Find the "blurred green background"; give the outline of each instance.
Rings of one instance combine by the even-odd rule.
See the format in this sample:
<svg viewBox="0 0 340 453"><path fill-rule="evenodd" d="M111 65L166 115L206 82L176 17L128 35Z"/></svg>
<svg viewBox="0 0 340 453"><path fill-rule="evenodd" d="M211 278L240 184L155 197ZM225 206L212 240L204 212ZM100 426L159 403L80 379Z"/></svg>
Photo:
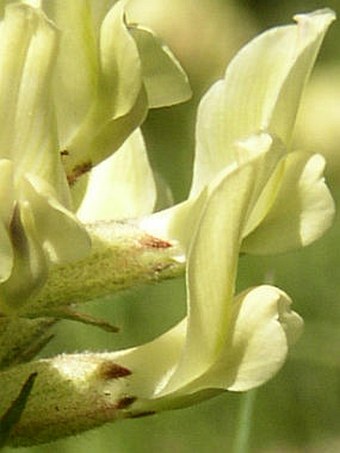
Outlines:
<svg viewBox="0 0 340 453"><path fill-rule="evenodd" d="M340 223L338 217L334 226L319 242L301 251L273 257L241 257L238 286L244 288L270 280L290 294L294 301L294 307L305 319L305 332L281 372L269 383L257 391L250 440L250 451L265 453L287 452L336 453L340 450ZM190 184L194 142L194 128L196 107L201 95L217 78L221 77L229 60L241 46L257 33L271 26L289 23L294 14L328 6L340 12L340 0L317 1L287 0L272 2L261 0L136 0L130 14L156 29L179 58L189 75L194 92L193 99L185 105L151 112L143 128L153 167L161 180L170 186L175 202L185 198ZM16 449L17 453L77 452L122 453L185 453L232 452L242 394L227 393L197 406L142 419L120 422L97 429L72 439L30 449ZM44 355L65 351L106 350L137 344L152 338L172 325L183 316L185 309L185 290L183 281L171 281L157 286L137 288L108 300L94 302L87 307L88 311L107 318L123 329L121 333L112 335L71 322L62 322L56 329L56 339L44 350ZM328 160L327 177L337 204L340 199L340 26L335 22L327 37L310 84L306 92L296 131L296 146L326 154Z"/></svg>

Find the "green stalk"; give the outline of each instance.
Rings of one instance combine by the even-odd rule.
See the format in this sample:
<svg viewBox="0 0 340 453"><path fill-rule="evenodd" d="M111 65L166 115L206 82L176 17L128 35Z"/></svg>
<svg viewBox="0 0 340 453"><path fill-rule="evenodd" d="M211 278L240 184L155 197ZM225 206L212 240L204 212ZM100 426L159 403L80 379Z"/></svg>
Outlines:
<svg viewBox="0 0 340 453"><path fill-rule="evenodd" d="M39 292L24 303L17 314L23 317L33 318L47 316L68 318L71 314L64 310L75 304L79 304L142 284L149 283L154 283L167 279L175 278L184 274L185 268L183 257L183 252L178 245L167 242L149 235L133 224L125 222L100 222L86 226L92 242L91 254L82 260L63 265L55 265L50 268L46 282Z"/></svg>
<svg viewBox="0 0 340 453"><path fill-rule="evenodd" d="M258 389L254 389L243 394L240 399L240 405L237 426L232 453L249 453L250 449L250 445L249 443L252 424L253 415L257 390Z"/></svg>

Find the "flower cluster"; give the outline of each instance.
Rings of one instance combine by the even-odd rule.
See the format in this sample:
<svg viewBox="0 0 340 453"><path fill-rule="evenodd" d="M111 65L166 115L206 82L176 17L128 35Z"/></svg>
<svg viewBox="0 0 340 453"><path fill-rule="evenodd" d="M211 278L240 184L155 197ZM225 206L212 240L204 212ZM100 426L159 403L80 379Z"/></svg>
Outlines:
<svg viewBox="0 0 340 453"><path fill-rule="evenodd" d="M323 38L335 15L327 9L296 17L296 25L275 28L255 38L236 55L223 77L208 90L198 108L196 131L196 148L192 186L187 200L164 211L153 213L157 196L156 187L139 127L149 109L184 101L191 95L186 76L171 52L150 30L128 22L124 1L111 2L75 0L71 2L51 1L3 2L4 15L0 27L0 195L1 199L0 338L4 338L0 353L0 388L7 390L0 400L0 419L3 426L19 403L25 406L13 423L7 423L5 442L20 445L44 442L88 429L114 419L142 415L192 404L224 390L245 391L263 384L278 371L302 328L302 319L290 309L290 297L275 286L265 285L234 293L240 253L263 254L278 253L309 244L321 236L332 222L335 206L323 178L324 160L320 155L290 150L290 139L300 99ZM149 343L114 353L84 353L30 361L48 340L47 330L57 318L70 317L111 328L105 323L74 312L71 306L143 281L176 276L186 271L187 315L179 324ZM4 340L20 326L10 340Z"/></svg>

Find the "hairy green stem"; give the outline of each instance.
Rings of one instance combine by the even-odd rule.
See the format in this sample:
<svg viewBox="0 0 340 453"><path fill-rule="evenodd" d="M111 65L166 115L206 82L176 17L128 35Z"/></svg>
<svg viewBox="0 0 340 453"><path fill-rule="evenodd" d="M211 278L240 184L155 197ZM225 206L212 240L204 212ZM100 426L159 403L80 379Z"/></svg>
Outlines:
<svg viewBox="0 0 340 453"><path fill-rule="evenodd" d="M56 265L51 267L47 280L41 290L20 308L20 316L32 317L57 316L68 306L85 302L145 283L151 283L166 279L178 277L184 273L183 253L177 245L153 237L141 230L135 224L120 222L102 222L87 226L92 242L91 254L82 260L64 265Z"/></svg>
<svg viewBox="0 0 340 453"><path fill-rule="evenodd" d="M12 426L6 438L6 445L15 446L29 446L49 442L85 431L119 419L149 416L161 411L179 408L191 405L220 394L222 390L206 389L196 393L154 399L145 389L145 380L147 380L148 368L153 365L146 360L143 364L144 370L138 370L122 365L116 353L84 353L80 354L63 354L50 359L43 359L16 366L0 373L0 388L6 388L6 392L0 397L0 424L6 420L31 375L37 376L20 418Z"/></svg>

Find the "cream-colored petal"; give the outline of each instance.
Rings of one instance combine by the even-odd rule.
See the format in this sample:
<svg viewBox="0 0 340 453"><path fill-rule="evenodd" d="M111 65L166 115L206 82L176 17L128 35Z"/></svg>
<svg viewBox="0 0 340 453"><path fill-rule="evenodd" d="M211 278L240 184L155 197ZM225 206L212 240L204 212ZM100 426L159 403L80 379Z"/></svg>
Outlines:
<svg viewBox="0 0 340 453"><path fill-rule="evenodd" d="M149 410L162 410L174 407L181 407L204 398L207 390L219 389L234 391L245 391L263 384L274 376L283 365L290 347L301 335L303 324L302 318L290 308L291 300L284 292L274 286L264 285L243 292L233 299L229 329L225 332L223 348L211 367L195 379L185 381L175 389L170 390L169 381L176 373L186 335L186 319L164 334L147 344L124 351L115 352L111 357L121 365L132 370L132 374L128 387L142 398L136 405Z"/></svg>
<svg viewBox="0 0 340 453"><path fill-rule="evenodd" d="M6 226L1 220L0 227L0 253L1 257L0 266L0 283L7 280L12 272L13 264L13 251L10 239Z"/></svg>
<svg viewBox="0 0 340 453"><path fill-rule="evenodd" d="M148 159L143 138L140 129L137 129L126 141L122 147L112 156L107 159L92 170L89 180L85 196L77 214L80 219L84 222L92 222L98 220L116 220L136 218L151 213L154 208L156 200L156 190L155 183L150 165Z"/></svg>
<svg viewBox="0 0 340 453"><path fill-rule="evenodd" d="M233 391L245 391L263 384L274 376L282 366L286 358L290 346L298 339L302 332L303 322L299 315L290 309L291 301L287 294L275 287L264 285L243 292L236 297L233 302L232 315L229 332L225 339L225 344L219 357L209 370L198 378L176 392L174 396L197 394L207 389L223 389Z"/></svg>
<svg viewBox="0 0 340 453"><path fill-rule="evenodd" d="M12 270L13 264L13 252L8 230L14 207L14 189L13 166L12 162L8 160L2 159L0 161L0 254L1 258L0 263L0 282L7 280Z"/></svg>
<svg viewBox="0 0 340 453"><path fill-rule="evenodd" d="M141 219L139 225L149 233L167 240L176 240L182 245L183 249L187 252L197 229L204 205L207 201L211 192L220 184L222 180L237 170L238 166L245 165L251 162L256 162L254 169L254 177L256 181L253 188L245 215L248 217L251 213L251 217L247 222L247 228L256 221L263 216L267 208L265 202L258 208L256 216L251 212L254 202L258 197L275 167L284 153L284 150L280 141L264 133L260 133L239 141L235 145L235 155L237 155L237 165L232 165L226 168L217 175L210 185L197 196L190 197L189 199L177 205ZM269 196L264 199L269 202Z"/></svg>
<svg viewBox="0 0 340 453"><path fill-rule="evenodd" d="M126 115L130 111L136 102L142 86L142 74L140 58L136 44L134 40L130 35L125 22L124 2L117 2L112 8L106 16L101 26L100 39L100 51L102 74L102 78L101 82L103 91L101 96L107 96L111 101L109 105L111 112L111 117L115 118Z"/></svg>
<svg viewBox="0 0 340 453"><path fill-rule="evenodd" d="M311 14L296 16L297 25L274 28L255 38L238 53L227 69L224 80L217 82L208 92L202 100L198 111L197 128L197 144L192 192L196 193L213 178L217 171L235 161L232 145L235 141L264 129L280 137L285 144L289 144L302 91L314 62L322 40L330 24L334 19L334 13L329 10L321 10Z"/></svg>
<svg viewBox="0 0 340 453"><path fill-rule="evenodd" d="M192 231L191 245L187 256L188 328L185 347L177 369L164 392L172 392L184 386L197 378L213 365L221 352L230 328L235 278L242 237L257 200L282 154L282 150L276 141L266 134L259 134L239 143L240 155L244 160L233 172L228 167L218 175L210 186L207 201L198 220L196 231Z"/></svg>
<svg viewBox="0 0 340 453"><path fill-rule="evenodd" d="M323 175L325 160L320 154L312 155L300 152L294 152L287 155L281 165L280 172L280 180L276 194L276 198L268 213L259 226L243 240L242 251L249 253L263 254L284 252L288 250L307 245L319 238L331 225L334 218L335 210L334 202L328 188L325 183Z"/></svg>
<svg viewBox="0 0 340 453"><path fill-rule="evenodd" d="M184 319L165 333L149 343L133 348L127 350L114 353L114 360L117 360L123 366L133 370L130 384L133 392L140 395L143 398L151 399L157 397L167 383L171 375L174 371L179 360L185 339L186 333L186 320Z"/></svg>
<svg viewBox="0 0 340 453"><path fill-rule="evenodd" d="M24 3L32 7L36 8L40 8L42 5L43 0L21 0L22 2L23 3Z"/></svg>
<svg viewBox="0 0 340 453"><path fill-rule="evenodd" d="M241 235L247 211L247 204L254 186L254 172L251 165L247 165L228 175L215 189L210 196L203 212L193 240L192 247L187 258L188 262L187 271L188 327L185 345L181 359L172 378L164 390L167 393L173 392L200 376L213 364L219 354L230 326L231 314L231 304L234 287Z"/></svg>
<svg viewBox="0 0 340 453"><path fill-rule="evenodd" d="M171 242L174 241L178 241L185 252L187 253L191 243L192 238L196 231L202 211L207 199L207 191L202 191L199 197L189 199L172 207L145 217L141 219L138 223L143 230L156 237L158 237Z"/></svg>
<svg viewBox="0 0 340 453"><path fill-rule="evenodd" d="M167 46L149 29L139 26L129 26L129 30L136 42L141 60L143 82L147 93L149 108L156 108L176 104L188 100L191 96L191 91L187 76L174 56Z"/></svg>
<svg viewBox="0 0 340 453"><path fill-rule="evenodd" d="M76 218L75 215L62 206L53 195L53 190L42 180L32 175L28 175L21 183L21 197L25 200L24 203L30 206L33 218L32 222L31 231L25 232L29 237L32 233L34 228L38 240L53 262L62 263L71 261L83 258L90 250L90 239L85 229Z"/></svg>
<svg viewBox="0 0 340 453"><path fill-rule="evenodd" d="M43 284L47 276L48 264L42 245L36 233L34 226L32 209L27 202L16 203L9 229L9 233L13 254L13 263L10 275L8 279L0 285L0 310L8 314L14 312L32 296Z"/></svg>
<svg viewBox="0 0 340 453"><path fill-rule="evenodd" d="M74 183L81 175L100 162L108 157L121 146L130 134L138 127L145 117L147 109L147 100L142 83L141 66L138 49L125 24L124 11L124 2L117 2L107 14L101 26L97 51L99 70L92 69L93 73L98 79L93 100L87 113L76 129L74 134L63 142L63 147L68 151L63 162L70 182Z"/></svg>
<svg viewBox="0 0 340 453"><path fill-rule="evenodd" d="M7 5L5 17L0 26L1 43L0 64L0 117L2 126L0 137L1 149L9 156L17 160L17 164L27 165L30 158L30 152L40 151L41 134L46 136L46 129L53 137L53 123L45 123L44 134L39 130L35 130L34 126L38 126L42 116L49 112L49 83L51 67L56 56L56 31L40 11L23 4ZM46 121L51 118L45 118Z"/></svg>
<svg viewBox="0 0 340 453"><path fill-rule="evenodd" d="M266 286L261 286L239 296L235 302L235 318L234 332L229 345L225 351L228 356L227 362L234 365L234 371L233 382L227 388L234 391L244 391L262 384L275 375L285 361L289 347L301 334L303 322L301 318L290 309L291 300L286 294L277 288ZM223 375L223 364L224 358L221 357L221 370Z"/></svg>
<svg viewBox="0 0 340 453"><path fill-rule="evenodd" d="M2 126L0 130L0 141L1 157L11 157L12 143L14 136L13 132L13 127L16 110L17 93L20 85L20 80L25 60L25 56L29 45L30 33L34 23L30 8L23 5L9 5L5 11L5 16L0 25L0 122Z"/></svg>
<svg viewBox="0 0 340 453"><path fill-rule="evenodd" d="M99 82L98 77L100 66L98 52L98 37L95 32L91 8L88 1L78 0L69 1L56 0L44 2L44 7L48 15L54 22L60 31L60 44L54 79L54 102L56 106L58 121L58 131L61 147L65 148L67 142L81 124L95 100Z"/></svg>
<svg viewBox="0 0 340 453"><path fill-rule="evenodd" d="M9 160L5 159L0 159L0 220L7 225L9 224L11 218L14 201L14 176L13 178L14 169L13 162Z"/></svg>
<svg viewBox="0 0 340 453"><path fill-rule="evenodd" d="M1 154L14 160L16 177L19 181L26 172L32 172L49 181L56 189L58 198L67 205L69 201L68 189L58 153L58 144L54 114L50 93L51 73L56 59L58 34L55 28L40 10L23 4L16 3L9 5L6 9L6 15L0 26L1 41L0 62L0 118L2 126L0 132L0 140Z"/></svg>
<svg viewBox="0 0 340 453"><path fill-rule="evenodd" d="M219 358L207 373L203 375L182 391L193 392L207 388L218 388L236 391L245 391L258 386L271 379L282 366L286 358L290 346L300 336L303 324L302 320L295 312L290 309L291 300L284 292L277 288L265 285L245 291L236 297L233 303L232 318L228 337Z"/></svg>

